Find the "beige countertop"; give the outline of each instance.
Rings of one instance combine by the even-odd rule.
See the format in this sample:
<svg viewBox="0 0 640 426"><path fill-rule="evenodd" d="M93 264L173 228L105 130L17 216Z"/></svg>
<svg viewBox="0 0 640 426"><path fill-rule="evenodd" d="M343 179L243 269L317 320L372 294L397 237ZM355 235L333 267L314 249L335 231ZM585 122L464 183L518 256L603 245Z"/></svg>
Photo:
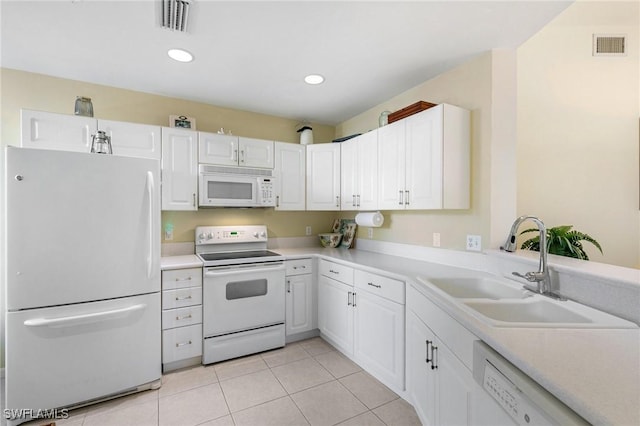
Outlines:
<svg viewBox="0 0 640 426"><path fill-rule="evenodd" d="M289 258L298 258L318 255L337 262L353 263L362 269L366 269L404 280L424 294L474 334L491 346L507 359L592 424L640 425L640 329L606 329L536 328L494 327L480 320L459 307L456 303L420 280L447 277L493 276L489 273L361 250L329 249L318 247L311 248L279 249L273 250ZM196 255L162 258L162 270L202 266Z"/></svg>

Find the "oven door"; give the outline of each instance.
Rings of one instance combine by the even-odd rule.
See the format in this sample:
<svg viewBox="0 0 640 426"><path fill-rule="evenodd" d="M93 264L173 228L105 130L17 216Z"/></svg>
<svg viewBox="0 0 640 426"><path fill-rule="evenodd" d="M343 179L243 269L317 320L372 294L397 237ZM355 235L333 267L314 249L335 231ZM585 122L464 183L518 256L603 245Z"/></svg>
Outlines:
<svg viewBox="0 0 640 426"><path fill-rule="evenodd" d="M270 263L245 265L230 267L212 267L204 269L203 292L203 333L205 338L242 331L285 322L285 267L283 262Z"/></svg>
<svg viewBox="0 0 640 426"><path fill-rule="evenodd" d="M259 205L258 192L258 178L247 176L236 176L221 174L217 174L201 173L199 183L199 205L206 207L253 207Z"/></svg>

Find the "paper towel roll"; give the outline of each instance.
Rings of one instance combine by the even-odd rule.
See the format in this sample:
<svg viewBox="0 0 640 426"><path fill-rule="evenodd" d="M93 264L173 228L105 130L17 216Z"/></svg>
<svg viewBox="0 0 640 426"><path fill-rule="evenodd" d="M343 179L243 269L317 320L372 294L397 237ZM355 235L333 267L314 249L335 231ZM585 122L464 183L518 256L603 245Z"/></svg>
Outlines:
<svg viewBox="0 0 640 426"><path fill-rule="evenodd" d="M380 227L384 222L384 216L379 212L365 212L361 213L358 213L355 217L356 224L360 226L369 227Z"/></svg>

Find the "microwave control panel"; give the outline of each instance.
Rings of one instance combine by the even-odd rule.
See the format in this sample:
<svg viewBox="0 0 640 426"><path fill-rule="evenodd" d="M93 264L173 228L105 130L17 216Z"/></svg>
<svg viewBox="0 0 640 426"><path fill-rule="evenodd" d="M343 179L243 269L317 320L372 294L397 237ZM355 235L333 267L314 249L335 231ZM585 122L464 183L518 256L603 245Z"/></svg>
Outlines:
<svg viewBox="0 0 640 426"><path fill-rule="evenodd" d="M275 206L274 186L273 179L261 179L260 184L258 190L260 199L259 200L260 204L266 206Z"/></svg>

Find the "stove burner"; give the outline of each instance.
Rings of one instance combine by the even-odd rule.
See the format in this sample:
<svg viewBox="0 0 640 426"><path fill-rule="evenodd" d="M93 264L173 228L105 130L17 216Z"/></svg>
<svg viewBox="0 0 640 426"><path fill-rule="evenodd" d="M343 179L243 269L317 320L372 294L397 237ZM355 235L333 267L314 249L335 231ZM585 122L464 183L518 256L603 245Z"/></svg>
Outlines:
<svg viewBox="0 0 640 426"><path fill-rule="evenodd" d="M257 250L255 251L242 251L230 252L208 253L200 253L199 255L205 262L218 261L228 260L245 259L253 258L270 257L281 257L281 255L267 250Z"/></svg>

